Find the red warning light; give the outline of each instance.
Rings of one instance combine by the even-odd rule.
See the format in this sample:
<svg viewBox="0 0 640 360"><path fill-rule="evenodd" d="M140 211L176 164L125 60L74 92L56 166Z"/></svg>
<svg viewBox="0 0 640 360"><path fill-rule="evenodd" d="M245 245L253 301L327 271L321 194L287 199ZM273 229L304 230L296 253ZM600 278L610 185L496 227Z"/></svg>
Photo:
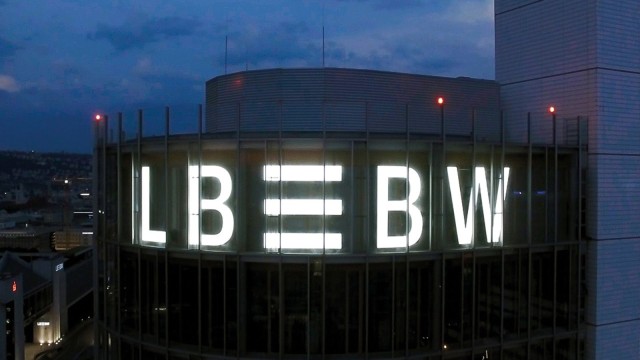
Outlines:
<svg viewBox="0 0 640 360"><path fill-rule="evenodd" d="M555 108L554 106L550 106L549 108L549 112L553 114L554 112L555 114Z"/></svg>
<svg viewBox="0 0 640 360"><path fill-rule="evenodd" d="M17 290L17 284L15 280L14 280L12 284L12 292L14 292L14 294Z"/></svg>
<svg viewBox="0 0 640 360"><path fill-rule="evenodd" d="M100 119L101 121L102 116L100 114L96 114L98 115L95 115L95 120L99 121Z"/></svg>
<svg viewBox="0 0 640 360"><path fill-rule="evenodd" d="M444 103L444 98L442 97L438 97L437 100L438 105L442 106Z"/></svg>

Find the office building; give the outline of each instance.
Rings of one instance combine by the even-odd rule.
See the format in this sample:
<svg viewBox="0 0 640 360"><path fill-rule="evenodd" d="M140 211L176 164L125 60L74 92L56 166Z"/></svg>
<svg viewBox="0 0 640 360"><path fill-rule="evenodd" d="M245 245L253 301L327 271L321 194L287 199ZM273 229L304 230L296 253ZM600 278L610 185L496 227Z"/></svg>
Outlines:
<svg viewBox="0 0 640 360"><path fill-rule="evenodd" d="M97 263L98 354L105 358L405 358L438 359L594 359L638 357L640 283L638 279L640 179L640 43L637 39L640 10L636 1L590 0L496 0L496 81L439 77L348 69L281 69L248 71L216 77L206 83L206 110L193 108L190 130L181 129L174 110L114 114L96 123L98 259Z"/></svg>
<svg viewBox="0 0 640 360"><path fill-rule="evenodd" d="M93 288L90 277L93 261L91 248L85 246L66 253L40 252L15 252L4 250L0 256L0 329L6 337L0 343L0 359L25 359L28 354L33 355L56 347L67 334L82 321L91 317Z"/></svg>
<svg viewBox="0 0 640 360"><path fill-rule="evenodd" d="M640 211L640 92L640 4L633 0L616 1L612 0L518 1L497 0L495 4L496 34L496 79L501 85L501 107L515 119L507 124L507 134L521 134L525 125L516 114L532 111L535 118L549 117L540 113L551 104L557 107L558 119L579 119L588 138L586 196L585 232L587 256L586 271L586 359L636 358L640 356L637 340L640 336L640 283L638 279L640 251L640 224L638 215ZM558 132L565 131L561 122L557 124ZM552 124L548 123L546 133L552 132Z"/></svg>
<svg viewBox="0 0 640 360"><path fill-rule="evenodd" d="M505 136L505 117L501 116L497 82L464 78L455 79L374 71L324 68L249 71L217 77L207 82L207 109L200 117L194 107L194 133L174 133L171 108L162 113L163 118L121 114L97 121L98 197L99 307L98 340L104 358L244 358L315 357L520 358L576 358L582 355L582 303L580 238L581 220L580 134L537 142L513 142ZM152 129L160 122L165 133Z"/></svg>

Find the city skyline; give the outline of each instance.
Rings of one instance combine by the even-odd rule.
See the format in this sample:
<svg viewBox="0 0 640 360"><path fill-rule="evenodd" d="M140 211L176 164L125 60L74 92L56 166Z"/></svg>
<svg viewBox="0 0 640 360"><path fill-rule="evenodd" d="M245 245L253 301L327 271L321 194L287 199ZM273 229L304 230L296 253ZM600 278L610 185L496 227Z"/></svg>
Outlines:
<svg viewBox="0 0 640 360"><path fill-rule="evenodd" d="M222 1L207 3L194 1L180 4L116 2L105 4L64 1L51 5L45 2L21 2L13 0L0 0L0 146L1 150L91 152L91 117L96 113L201 103L205 80L222 74L254 69L301 67L344 67L447 76L463 76L494 79L494 45L493 0L459 0L436 4L419 0L391 1L381 0L359 1L335 0L294 2Z"/></svg>

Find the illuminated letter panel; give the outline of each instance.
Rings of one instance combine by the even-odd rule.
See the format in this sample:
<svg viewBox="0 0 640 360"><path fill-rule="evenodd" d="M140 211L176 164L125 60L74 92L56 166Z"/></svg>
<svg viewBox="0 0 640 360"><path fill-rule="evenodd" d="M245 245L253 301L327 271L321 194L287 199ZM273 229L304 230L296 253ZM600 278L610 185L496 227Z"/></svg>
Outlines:
<svg viewBox="0 0 640 360"><path fill-rule="evenodd" d="M224 203L230 198L232 190L232 182L231 177L228 171L220 166L206 165L202 165L200 177L198 177L198 165L189 167L189 193L188 197L189 209L189 244L193 246L197 246L199 242L198 235L200 234L200 244L204 246L219 246L224 245L231 239L234 228L234 217L230 207ZM217 234L209 234L201 233L201 226L200 217L201 213L207 211L215 211L219 213L222 219L221 231ZM205 198L206 194L199 194L200 184L200 178L211 177L218 179L220 183L220 193L218 197L213 199Z"/></svg>
<svg viewBox="0 0 640 360"><path fill-rule="evenodd" d="M329 216L343 215L343 204L341 199L305 199L264 199L264 214L268 216L300 216L304 215ZM291 232L264 233L264 245L266 249L299 249L310 250L325 249L338 250L342 249L342 234L324 232L320 228L318 232L295 233ZM264 170L264 180L268 182L288 181L293 182L342 182L342 166L302 165L265 165Z"/></svg>
<svg viewBox="0 0 640 360"><path fill-rule="evenodd" d="M421 192L421 181L419 175L414 169L403 166L378 166L377 171L377 248L397 248L411 246L417 243L422 234L423 221L421 212L415 204L419 197ZM389 236L389 212L394 211L408 212L410 220L410 228L407 235L401 235ZM403 200L389 200L389 181L391 178L408 179L409 192L408 198Z"/></svg>
<svg viewBox="0 0 640 360"><path fill-rule="evenodd" d="M150 170L149 166L143 166L141 176L141 219L141 240L145 242L152 242L164 244L166 243L166 231L154 230L150 230L150 196L151 198Z"/></svg>
<svg viewBox="0 0 640 360"><path fill-rule="evenodd" d="M504 167L504 179L499 179L497 192L493 204L491 201L487 184L486 171L484 167L475 167L475 200L472 205L473 191L469 193L469 197L466 220L464 215L458 171L458 167L448 167L447 170L451 197L459 245L471 245L473 237L474 215L473 208L477 207L479 197L482 202L483 219L486 231L486 241L490 243L502 243L503 215L503 203L506 198L506 189L508 184L510 169ZM499 196L502 192L502 201L499 201ZM493 221L490 217L493 212ZM506 184L503 190L503 183ZM495 212L491 211L494 207Z"/></svg>

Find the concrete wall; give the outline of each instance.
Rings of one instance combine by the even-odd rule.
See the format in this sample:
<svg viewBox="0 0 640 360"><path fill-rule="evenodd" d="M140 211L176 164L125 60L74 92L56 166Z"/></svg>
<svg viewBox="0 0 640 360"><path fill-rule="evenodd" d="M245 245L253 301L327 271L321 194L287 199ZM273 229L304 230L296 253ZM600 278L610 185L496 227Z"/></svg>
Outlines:
<svg viewBox="0 0 640 360"><path fill-rule="evenodd" d="M536 123L542 128L539 135L544 138L551 127L543 123L550 118L544 111L551 103L557 107L558 118L588 117L587 235L587 325L586 357L590 359L640 358L640 275L640 135L640 3L636 0L554 0L536 1L496 0L496 80L502 84L501 94L502 106L510 114L533 112ZM511 116L506 126L508 137L521 138L526 127L518 116Z"/></svg>
<svg viewBox="0 0 640 360"><path fill-rule="evenodd" d="M445 99L445 118L447 135L470 136L472 112L476 112L476 132L479 140L499 140L500 132L499 99L499 85L493 81L464 78L447 78L366 70L327 68L314 69L274 69L243 72L222 76L209 80L206 85L206 132L230 132L283 131L304 132L335 131L346 132L409 133L439 135L441 131L440 109L435 100L440 96Z"/></svg>

